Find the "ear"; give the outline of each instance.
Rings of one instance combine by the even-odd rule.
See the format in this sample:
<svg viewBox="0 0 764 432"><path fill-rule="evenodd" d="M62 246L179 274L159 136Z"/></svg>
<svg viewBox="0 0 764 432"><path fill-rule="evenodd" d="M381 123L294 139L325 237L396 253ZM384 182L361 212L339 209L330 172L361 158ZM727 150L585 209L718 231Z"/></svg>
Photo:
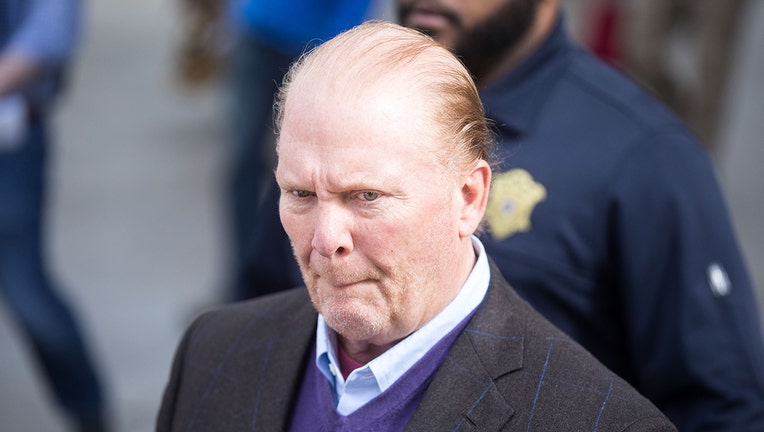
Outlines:
<svg viewBox="0 0 764 432"><path fill-rule="evenodd" d="M459 233L462 238L472 235L478 228L481 222L485 212L490 187L491 177L491 169L486 161L480 160L466 177L461 191L462 201L462 205L459 223Z"/></svg>

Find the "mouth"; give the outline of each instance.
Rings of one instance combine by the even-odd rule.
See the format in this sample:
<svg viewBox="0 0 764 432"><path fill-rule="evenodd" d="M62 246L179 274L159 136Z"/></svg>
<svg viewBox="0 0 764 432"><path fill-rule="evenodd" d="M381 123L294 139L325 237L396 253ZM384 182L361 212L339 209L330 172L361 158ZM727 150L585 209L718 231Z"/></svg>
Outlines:
<svg viewBox="0 0 764 432"><path fill-rule="evenodd" d="M311 260L307 268L307 277L312 280L318 286L322 286L333 290L344 291L364 289L374 286L379 283L382 277L382 273L370 265L359 263L330 263L324 260L316 258Z"/></svg>
<svg viewBox="0 0 764 432"><path fill-rule="evenodd" d="M403 22L405 26L421 30L429 34L435 33L452 24L446 15L431 10L423 9L413 9L405 16Z"/></svg>
<svg viewBox="0 0 764 432"><path fill-rule="evenodd" d="M403 25L407 27L414 28L434 37L439 33L451 27L458 25L458 17L446 10L442 10L437 7L428 5L418 4L402 8L401 13L400 20Z"/></svg>
<svg viewBox="0 0 764 432"><path fill-rule="evenodd" d="M334 289L341 290L359 289L372 284L374 282L370 279L355 280L351 281L345 280L334 280L324 279L325 283Z"/></svg>

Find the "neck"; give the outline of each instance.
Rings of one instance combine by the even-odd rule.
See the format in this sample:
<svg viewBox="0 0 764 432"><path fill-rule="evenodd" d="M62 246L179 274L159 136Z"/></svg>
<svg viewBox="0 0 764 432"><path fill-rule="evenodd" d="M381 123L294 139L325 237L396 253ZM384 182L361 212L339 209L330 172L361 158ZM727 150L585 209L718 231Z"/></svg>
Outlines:
<svg viewBox="0 0 764 432"><path fill-rule="evenodd" d="M384 345L379 345L367 342L356 341L352 341L338 334L339 351L341 351L348 357L359 364L364 365L375 359L394 346L399 341L395 341Z"/></svg>
<svg viewBox="0 0 764 432"><path fill-rule="evenodd" d="M500 56L498 61L486 68L485 72L476 77L476 83L480 88L485 87L491 84L514 69L517 65L525 59L541 45L553 28L559 12L559 3L555 1L550 1L542 0L538 6L535 19L533 24L525 36L520 40L518 44L508 47L504 55Z"/></svg>

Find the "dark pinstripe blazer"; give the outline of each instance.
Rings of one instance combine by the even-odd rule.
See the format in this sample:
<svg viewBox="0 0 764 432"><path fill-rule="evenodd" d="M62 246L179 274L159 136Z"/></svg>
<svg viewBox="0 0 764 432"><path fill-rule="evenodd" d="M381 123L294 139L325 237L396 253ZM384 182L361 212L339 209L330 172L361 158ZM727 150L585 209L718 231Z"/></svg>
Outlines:
<svg viewBox="0 0 764 432"><path fill-rule="evenodd" d="M674 431L672 424L649 402L521 300L492 264L492 279L486 298L442 364L406 429L412 431ZM157 421L157 431L279 431L286 430L301 376L315 337L316 313L304 288L221 308L204 314L191 325L178 349Z"/></svg>

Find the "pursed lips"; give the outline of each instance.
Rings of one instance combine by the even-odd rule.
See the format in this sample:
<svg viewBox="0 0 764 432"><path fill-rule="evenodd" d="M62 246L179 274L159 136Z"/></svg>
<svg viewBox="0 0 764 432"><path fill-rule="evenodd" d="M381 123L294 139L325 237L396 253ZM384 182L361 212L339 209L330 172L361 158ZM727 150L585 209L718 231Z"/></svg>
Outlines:
<svg viewBox="0 0 764 432"><path fill-rule="evenodd" d="M333 288L338 289L347 289L361 285L373 283L372 279L344 280L338 280L319 276L318 278L319 280L323 279L323 281Z"/></svg>

